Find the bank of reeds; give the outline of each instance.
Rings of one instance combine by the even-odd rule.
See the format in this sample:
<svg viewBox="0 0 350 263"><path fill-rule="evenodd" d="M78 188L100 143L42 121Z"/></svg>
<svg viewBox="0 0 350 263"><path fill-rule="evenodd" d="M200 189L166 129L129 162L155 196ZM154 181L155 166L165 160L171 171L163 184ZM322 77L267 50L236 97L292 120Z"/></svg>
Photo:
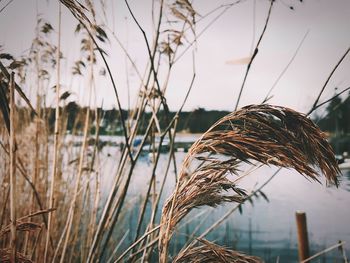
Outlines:
<svg viewBox="0 0 350 263"><path fill-rule="evenodd" d="M102 260L111 250L115 241L113 237L117 222L122 220L129 204L126 199L137 161L146 142L151 141L153 145L154 167L150 180L150 186L142 201L138 225L147 224L151 227L157 224L156 215L162 190L156 188L156 170L162 142L166 136L173 138L177 117L171 119L167 118L165 127L159 126L160 109L169 112L164 96L171 73L171 66L175 60L175 55L184 38L184 33L190 26L194 12L190 4L182 5L175 3L171 8L172 16L182 24L178 29L164 30L165 20L163 13L166 6L164 1L155 6L154 14L158 13L154 40L145 38L149 60L148 67L140 84L140 92L135 107L129 113L130 122L127 128L123 115L117 87L107 61L106 55L100 46L108 40L105 26L97 22L95 4L91 1L86 1L86 7L75 1L62 1L62 6L73 13L77 20L77 31L81 38L81 57L75 64L72 72L75 77L90 75L90 86L95 87L93 75L97 68L97 60L101 60L112 83L120 113L118 117L124 131L124 147L121 152L120 160L115 157L118 168L107 202L102 202L100 184L100 174L104 172L99 163L98 136L99 121L104 117L95 112L90 113L89 107L73 122L72 135L84 134L81 148L74 147L74 142L68 142L66 137L69 112L64 111L64 106L72 92L61 84L60 69L60 60L63 56L59 45L52 43L52 36L55 32L60 44L61 30L56 31L50 23L38 15L37 20L36 36L27 57L15 58L8 54L2 53L1 58L5 65L1 64L1 104L2 116L8 131L13 123L18 127L15 132L20 139L18 143L19 154L16 165L21 166L17 174L18 191L10 191L9 177L5 176L15 165L8 163L10 141L2 129L2 151L7 154L1 159L4 169L2 175L3 198L0 205L3 212L1 221L2 247L8 247L8 236L7 227L10 219L7 215L16 209L21 216L49 209L38 217L30 217L30 224L43 226L23 234L19 233L17 240L24 240L11 245L10 248L17 248L27 260L50 262L55 261L65 262L72 260L91 261ZM17 73L16 89L34 111L23 91L19 87L23 84L32 86L30 97L35 96L36 110L34 114L21 107L15 121L10 121L10 113L8 97L9 73L12 71ZM140 146L136 148L132 145L139 131L144 113L152 111L153 116L148 125ZM51 113L46 110L47 97L51 91L48 86L51 79L57 83L53 91L56 98ZM87 145L91 138L90 127L92 123L97 126L92 155ZM167 59L163 84L158 78L159 60ZM175 164L173 150L168 158L168 172L171 164ZM145 213L145 209L151 202L153 212L150 218ZM17 194L18 202L10 207L9 202L13 203L12 193ZM132 239L138 239L143 230L139 228ZM49 127L50 119L54 115L54 127ZM159 144L155 139L160 132L162 138ZM23 200L29 200L29 205L23 207ZM6 257L8 251L16 251L12 249L2 251ZM121 43L115 34L111 32L119 43ZM131 64L136 67L127 53ZM144 30L139 25L141 35ZM147 238L146 244L153 241ZM95 88L89 88L91 94ZM17 231L12 231L13 238ZM130 7L131 16L135 18ZM98 106L90 104L91 108ZM102 208L102 213L97 212Z"/></svg>
<svg viewBox="0 0 350 263"><path fill-rule="evenodd" d="M68 124L69 114L65 109L73 90L61 84L60 61L64 55L60 49L61 30L56 31L50 23L38 15L35 39L27 56L16 59L9 54L0 53L0 98L1 120L6 124L0 126L1 149L0 194L0 262L49 262L119 262L124 260L146 262L155 261L157 257L155 251L159 250L161 262L166 262L170 254L166 251L177 223L193 208L205 205L216 206L224 202L244 203L247 193L237 185L242 178L237 168L242 161L251 164L253 160L264 164L292 168L309 178L317 180L318 174L314 167L319 167L329 182L337 184L337 168L332 151L319 130L308 118L290 109L267 105L254 105L243 108L221 119L192 146L179 172L174 152L174 144L178 119L195 80L195 55L193 55L193 75L182 103L174 117L170 118L166 94L173 67L187 50L197 42L196 24L206 19L207 15L199 16L189 1L153 2L153 39L148 36L133 13L132 7L125 1L131 17L144 38L148 60L143 76L113 30L99 21L95 3L88 0L84 5L74 0L60 0L62 10L69 10L77 20L76 32L81 44L81 53L72 70L72 78L88 79L88 107L79 112L73 123ZM107 192L101 193L101 175L105 173L99 141L100 116L93 95L96 91L95 75L102 63L113 88L119 113L117 117L122 130L123 146L114 157L116 168ZM118 91L120 87L116 82L108 63L109 58L101 47L111 40L111 34L115 39L115 45L124 51L129 63L140 76L139 90L134 107L129 110L128 120L125 119ZM193 242L182 250L174 262L200 261L214 262L259 262L259 259L221 247L201 238L197 247ZM135 168L147 142L151 142L152 173L143 175L148 181L143 194L138 202L127 200L135 178ZM167 156L165 174L159 174L159 163L161 151L165 138L170 140L170 150ZM175 178L174 193L161 209L165 184L171 175ZM126 225L131 210L135 210L137 225ZM240 1L212 10L225 12ZM145 128L142 124L146 112L151 112L152 116ZM15 89L20 102L10 100L10 91ZM54 92L55 102L50 106L47 97ZM12 72L16 73L12 86L10 76ZM75 146L75 140L81 140L81 145ZM51 82L55 82L55 88L48 87ZM55 32L58 42L52 41ZM140 145L134 142L141 137ZM96 132L90 132L93 125ZM52 117L55 125L51 127Z"/></svg>

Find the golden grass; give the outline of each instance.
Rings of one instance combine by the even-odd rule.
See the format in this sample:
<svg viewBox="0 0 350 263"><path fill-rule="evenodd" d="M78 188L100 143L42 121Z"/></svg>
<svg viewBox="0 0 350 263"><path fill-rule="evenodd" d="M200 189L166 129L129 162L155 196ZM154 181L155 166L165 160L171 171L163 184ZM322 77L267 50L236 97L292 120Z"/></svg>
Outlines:
<svg viewBox="0 0 350 263"><path fill-rule="evenodd" d="M90 65L90 95L94 82L93 74L97 59L103 59L114 90L125 141L120 160L116 160L117 170L109 193L101 193L100 177L103 172L103 162L99 161L98 140L98 126L96 131L92 155L87 147L90 134L89 129L95 119L97 126L103 117L87 109L87 115L80 111L71 131L72 135L85 134L81 149L65 143L69 111L62 110L70 93L66 91L59 94L60 79L59 72L60 48L50 43L52 26L38 17L36 35L30 52L21 68L5 67L0 61L0 108L4 124L0 129L2 155L0 159L2 167L0 201L0 262L9 262L15 258L19 262L48 262L70 262L74 261L93 262L107 258L121 260L127 258L132 262L142 255L142 261L148 261L158 240L161 263L168 258L167 248L173 232L179 222L194 208L206 205L215 207L225 202L243 203L246 199L245 190L238 187L239 177L238 165L242 162L250 163L254 160L267 165L275 165L294 169L305 176L317 181L320 169L330 183L338 185L337 176L339 172L332 150L319 129L303 115L287 108L268 105L252 105L228 115L217 122L191 147L179 174L175 191L164 205L160 223L157 217L163 190L171 163L177 171L173 146L178 118L194 82L196 74L194 65L192 80L181 107L173 119L166 116L165 128L160 126L161 108L167 114L168 110L165 95L172 67L184 53L178 54L180 46L190 41L186 49L196 42L195 27L196 13L189 1L176 1L169 6L160 0L158 7L158 23L152 35L156 38L149 44L144 30L129 8L130 13L145 38L149 59L147 69L141 81L137 102L129 117L131 121L126 129L116 85L103 51L98 44L109 40L102 25L98 24L93 1L86 1L86 7L74 0L59 0L78 19L78 25L84 32L81 42L89 43L89 49L83 48L78 65ZM126 198L142 148L150 137L153 142L154 161L148 189L139 211L134 240L126 250L119 255L118 249L126 235L122 234L115 236L116 230L124 227L123 216L129 209ZM201 238L201 245L187 247L176 257L175 262L261 262L256 258L223 248ZM29 109L20 108L10 121L9 91L10 75L15 70L21 78L21 71L35 75L35 83L21 79L25 83L36 88L37 105L35 110L18 84L14 83L14 87ZM160 189L156 188L158 159L162 145L154 140L156 134L161 134L161 141L168 135L172 143L167 161L167 168ZM46 102L50 71L57 70L55 128L51 130ZM133 143L140 132L144 115L148 110L153 113L142 138L142 142L132 155ZM161 84L157 74L163 71L160 64L165 58L168 63ZM167 21L169 16L181 26L172 28ZM193 32L193 41L185 38L186 29ZM13 125L17 127L11 141L8 135ZM10 220L10 212L18 212L17 220ZM17 187L16 196L10 194L10 185ZM125 48L121 46L135 69L139 72ZM145 209L151 205L151 216L146 216ZM10 183L10 170L13 174L14 181ZM16 156L11 155L13 149L17 149ZM85 71L77 69L81 76ZM11 245L11 227L13 241ZM127 228L126 233L133 232ZM170 10L166 16L162 14Z"/></svg>
<svg viewBox="0 0 350 263"><path fill-rule="evenodd" d="M161 262L166 262L168 244L177 223L194 208L205 205L216 206L226 202L234 202L239 203L243 201L246 192L237 186L237 180L233 181L228 176L238 174L237 166L239 162L250 163L254 160L267 165L276 165L281 167L292 168L311 179L318 181L317 167L322 171L328 182L338 185L338 176L340 172L332 150L321 131L312 121L296 111L283 107L267 105L250 105L228 115L218 121L193 144L183 163L176 188L163 207L159 237L159 250ZM200 165L193 167L194 160L202 161Z"/></svg>
<svg viewBox="0 0 350 263"><path fill-rule="evenodd" d="M185 263L189 262L198 263L207 263L211 262L224 263L260 263L264 262L259 257L249 256L243 253L231 250L215 244L204 239L199 239L201 245L195 247L191 247L181 252L174 258L173 263Z"/></svg>

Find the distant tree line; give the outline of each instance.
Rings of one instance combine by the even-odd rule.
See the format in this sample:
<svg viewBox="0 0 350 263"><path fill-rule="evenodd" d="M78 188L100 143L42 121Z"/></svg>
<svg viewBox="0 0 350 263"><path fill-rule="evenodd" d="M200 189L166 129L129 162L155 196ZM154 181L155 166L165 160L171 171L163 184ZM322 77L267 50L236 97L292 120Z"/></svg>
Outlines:
<svg viewBox="0 0 350 263"><path fill-rule="evenodd" d="M212 110L208 111L203 108L198 108L192 111L180 112L178 122L177 131L185 131L191 133L203 133L220 118L228 114L228 111L222 111ZM90 117L91 128L94 132L97 124L96 121L96 113L99 117L99 132L103 135L117 135L121 134L120 114L118 110L114 108L112 109L103 109L99 108L96 110L91 110ZM85 116L87 108L81 106L75 102L71 102L60 108L60 113L62 116L62 123L68 133L74 133L74 130L80 130L84 124ZM157 115L159 123L162 128L166 127L171 119L175 116L176 112L171 112L166 115L164 111L160 111ZM144 133L152 116L152 112L146 112L141 118L139 133ZM50 130L53 131L55 119L55 108L46 108L45 111L48 119ZM124 109L122 112L124 120L128 120L128 122L132 122L129 117L129 114L131 118L132 113Z"/></svg>
<svg viewBox="0 0 350 263"><path fill-rule="evenodd" d="M343 100L338 97L333 99L328 105L324 116L316 118L316 122L323 131L329 132L330 136L330 141L334 149L337 153L341 153L346 152L350 153L350 92L347 97Z"/></svg>
<svg viewBox="0 0 350 263"><path fill-rule="evenodd" d="M327 131L333 133L342 134L346 134L350 133L350 92L345 100L338 97L334 98L328 105L326 109L325 117L318 117L318 124L322 130Z"/></svg>
<svg viewBox="0 0 350 263"><path fill-rule="evenodd" d="M314 118L319 127L330 134L332 144L341 144L340 150L349 150L350 140L350 92L345 99L335 98L329 103L322 116L318 116ZM206 110L203 108L198 108L192 111L185 111L180 113L177 127L177 131L183 131L191 133L203 133L220 118L228 114L228 111ZM119 112L117 109L103 109L99 108L95 110L91 110L90 118L91 128L94 132L98 124L100 134L105 135L116 135L121 134L121 128ZM80 130L84 124L87 108L81 106L75 102L68 102L65 106L60 108L60 113L62 117L61 127L66 131L73 134L75 130ZM169 121L175 116L175 112L171 112L166 115L164 111L160 111L157 115L160 126L164 127L168 126ZM55 117L55 108L45 108L43 116L46 116L51 132L53 132ZM139 128L139 133L144 133L152 116L152 112L146 112L141 118L141 124ZM122 113L125 121L132 122L130 119L132 113L124 109ZM96 113L99 117L99 123L96 122ZM21 114L24 115L23 111Z"/></svg>

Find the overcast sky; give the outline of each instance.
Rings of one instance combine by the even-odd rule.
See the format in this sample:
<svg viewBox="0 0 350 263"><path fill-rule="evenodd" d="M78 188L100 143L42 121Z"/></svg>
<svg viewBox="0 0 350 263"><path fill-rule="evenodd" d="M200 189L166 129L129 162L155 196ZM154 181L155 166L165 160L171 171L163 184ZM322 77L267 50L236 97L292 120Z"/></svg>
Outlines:
<svg viewBox="0 0 350 263"><path fill-rule="evenodd" d="M272 10L271 17L257 56L253 63L242 96L240 106L261 102L292 58L305 35L307 35L295 58L273 90L270 103L287 106L305 112L309 109L334 66L350 45L350 0L315 0L297 1L277 0ZM196 44L195 57L196 80L184 110L201 107L208 109L233 110L247 65L239 62L251 55L252 46L256 44L264 25L269 7L269 0L247 0L235 5L227 11L201 35ZM107 21L100 12L99 19L107 23L110 43L105 46L122 101L123 108L128 107L126 70L127 71L132 103L135 98L140 83L136 74L128 62L126 67L125 56L110 32L113 31L126 47L141 72L143 72L147 62L147 49L140 32L131 18L123 0L106 0ZM0 43L4 51L18 56L28 51L34 36L37 11L57 29L57 1L35 0L15 0L0 13ZM85 79L70 76L72 61L79 59L79 36L74 36L73 32L77 23L69 12L63 6L62 50L65 58L62 62L63 67L62 82L64 89L76 92L75 98L81 101L86 101ZM166 95L171 110L177 110L181 104L193 75L191 48L175 65L169 83ZM321 100L332 97L336 86L339 91L350 86L350 55L344 61L331 80ZM148 38L152 39L152 30L151 1L130 0L130 5L139 21L144 27ZM96 82L97 92L96 103L109 108L117 105L110 82L99 77ZM230 1L193 0L193 6L201 16L215 8ZM198 34L224 9L218 11L198 22L196 28ZM9 1L1 0L0 9ZM27 93L31 87L24 87ZM57 41L54 34L52 41ZM165 58L162 63L166 64Z"/></svg>

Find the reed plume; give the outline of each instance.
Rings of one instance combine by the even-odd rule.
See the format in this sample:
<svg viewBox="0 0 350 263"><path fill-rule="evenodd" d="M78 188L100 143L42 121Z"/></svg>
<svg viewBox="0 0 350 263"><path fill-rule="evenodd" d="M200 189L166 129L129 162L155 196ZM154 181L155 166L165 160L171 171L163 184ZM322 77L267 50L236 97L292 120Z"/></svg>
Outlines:
<svg viewBox="0 0 350 263"><path fill-rule="evenodd" d="M173 263L200 262L204 262L204 263L208 262L239 263L259 263L264 262L260 258L246 255L242 253L231 250L217 245L204 239L199 239L202 245L194 247L191 246L187 249L183 251L174 259Z"/></svg>
<svg viewBox="0 0 350 263"><path fill-rule="evenodd" d="M163 207L159 237L159 244L160 262L166 262L168 244L177 223L194 208L205 205L216 206L226 202L240 202L244 201L245 191L237 186L238 179L232 180L232 175L238 175L238 163L243 162L251 164L253 160L266 165L276 165L281 167L292 168L308 178L318 181L319 174L316 167L325 175L328 183L339 185L337 176L340 172L332 150L321 130L309 119L305 116L293 110L284 107L268 105L250 105L228 115L218 121L193 144L183 163L175 190Z"/></svg>

